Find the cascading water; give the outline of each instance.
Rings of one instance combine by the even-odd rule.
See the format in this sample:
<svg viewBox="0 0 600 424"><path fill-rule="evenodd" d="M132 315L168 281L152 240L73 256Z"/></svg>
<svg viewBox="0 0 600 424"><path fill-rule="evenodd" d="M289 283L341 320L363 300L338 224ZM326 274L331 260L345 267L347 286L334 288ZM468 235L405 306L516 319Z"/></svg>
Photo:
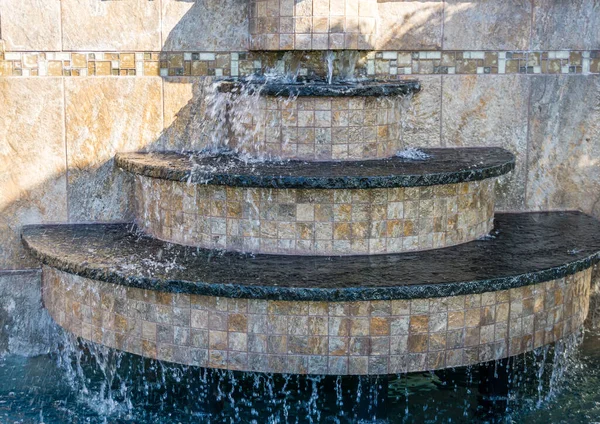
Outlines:
<svg viewBox="0 0 600 424"><path fill-rule="evenodd" d="M29 359L29 366L23 366L16 357L0 357L0 421L7 422L169 423L182 422L209 423L221 422L276 423L332 422L337 423L405 423L480 422L501 423L510 422L547 423L549 415L563 422L585 422L600 413L597 386L600 382L600 358L595 347L600 339L600 333L592 332L585 340L578 334L561 341L554 346L539 348L530 354L469 367L430 372L377 377L311 376L262 374L203 369L163 363L101 347L66 335L60 339L61 348L51 355ZM21 381L23 371L29 374Z"/></svg>

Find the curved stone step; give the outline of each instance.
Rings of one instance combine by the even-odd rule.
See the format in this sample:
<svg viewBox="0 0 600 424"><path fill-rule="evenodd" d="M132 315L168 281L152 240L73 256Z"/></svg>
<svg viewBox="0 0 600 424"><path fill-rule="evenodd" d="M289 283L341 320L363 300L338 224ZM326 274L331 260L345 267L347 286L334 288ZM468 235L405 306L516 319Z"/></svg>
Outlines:
<svg viewBox="0 0 600 424"><path fill-rule="evenodd" d="M425 160L409 160L402 158L369 161L318 163L288 161L280 163L244 163L230 157L201 158L171 153L138 153L117 155L117 164L127 170L136 173L136 221L144 232L162 240L198 247L245 252L319 256L397 253L446 247L474 240L488 233L492 227L494 207L494 178L514 168L514 156L501 148L469 148L465 149L428 149L423 153L431 156Z"/></svg>
<svg viewBox="0 0 600 424"><path fill-rule="evenodd" d="M407 299L452 296L510 289L564 277L589 268L600 256L600 223L595 219L579 212L540 212L534 213L497 213L493 235L484 239L443 249L402 254L366 256L320 257L242 254L230 252L218 252L172 244L134 233L132 224L91 224L26 226L23 231L23 242L36 257L49 266L85 277L128 286L162 291L239 298L314 301L341 301Z"/></svg>
<svg viewBox="0 0 600 424"><path fill-rule="evenodd" d="M291 189L362 189L431 186L477 181L500 176L513 170L515 165L514 155L504 149L496 147L474 147L470 148L440 148L420 149L429 158L422 160L407 159L402 157L375 160L320 162L288 161L276 162L244 162L230 156L202 156L192 153L157 152L145 153L118 153L115 158L117 166L132 173L148 177L182 182L235 187L245 187Z"/></svg>
<svg viewBox="0 0 600 424"><path fill-rule="evenodd" d="M58 324L84 339L151 358L198 366L264 372L327 374L384 374L429 370L473 364L520 354L578 331L587 314L592 264L598 260L600 249L600 226L597 220L577 212L558 213L498 214L494 237L432 252L366 257L317 258L219 253L179 246L132 234L128 225L50 225L25 227L22 241L44 264L44 304Z"/></svg>

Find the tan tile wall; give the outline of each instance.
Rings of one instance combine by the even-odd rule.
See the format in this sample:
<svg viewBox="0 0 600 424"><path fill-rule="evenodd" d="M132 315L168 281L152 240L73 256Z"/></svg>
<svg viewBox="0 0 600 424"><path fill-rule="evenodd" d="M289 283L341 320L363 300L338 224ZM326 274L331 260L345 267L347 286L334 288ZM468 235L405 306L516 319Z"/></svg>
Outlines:
<svg viewBox="0 0 600 424"><path fill-rule="evenodd" d="M264 372L314 374L388 374L429 370L473 364L520 354L561 339L579 329L588 313L591 269L565 278L515 289L480 294L427 299L343 302L278 301L234 299L165 293L125 287L83 278L45 267L43 277L45 306L58 324L84 339L147 357L173 362L205 367Z"/></svg>
<svg viewBox="0 0 600 424"><path fill-rule="evenodd" d="M401 148L400 126L401 102L400 98L383 98L365 97L345 98L323 97L302 97L294 99L271 97L252 98L234 106L244 112L236 120L235 130L237 141L237 149L254 157L261 157L282 159L321 160L349 160L385 158L394 156Z"/></svg>
<svg viewBox="0 0 600 424"><path fill-rule="evenodd" d="M345 50L369 49L374 48L378 10L377 0L251 0L249 25L250 39L250 48L256 50Z"/></svg>
<svg viewBox="0 0 600 424"><path fill-rule="evenodd" d="M187 245L259 253L326 255L378 254L439 248L471 241L488 233L493 228L494 196L494 180L426 187L356 190L299 190L241 188L183 183L136 176L137 221L143 231L161 239Z"/></svg>

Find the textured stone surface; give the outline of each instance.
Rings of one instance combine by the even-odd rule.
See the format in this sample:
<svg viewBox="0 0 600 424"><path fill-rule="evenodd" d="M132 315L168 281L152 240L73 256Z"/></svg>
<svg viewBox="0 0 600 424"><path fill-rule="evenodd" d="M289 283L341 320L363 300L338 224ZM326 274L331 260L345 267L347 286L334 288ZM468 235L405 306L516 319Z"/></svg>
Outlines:
<svg viewBox="0 0 600 424"><path fill-rule="evenodd" d="M283 300L316 300L343 301L438 297L506 290L561 278L591 267L600 258L600 222L579 212L497 214L493 237L443 249L403 254L343 257L320 257L265 255L247 255L209 251L170 244L154 239L129 234L130 224L97 225L43 226L27 227L24 231L24 242L37 257L50 266L85 277L127 286L161 291L232 297Z"/></svg>
<svg viewBox="0 0 600 424"><path fill-rule="evenodd" d="M234 135L230 148L240 153L269 160L291 159L317 161L373 159L393 157L400 148L401 138L400 131L401 99L397 97L353 97L349 98L308 96L291 100L286 96L276 97L249 97L241 96L235 100L229 110L233 112L233 116L229 115L228 122Z"/></svg>
<svg viewBox="0 0 600 424"><path fill-rule="evenodd" d="M204 367L264 372L304 374L390 374L430 370L474 364L521 354L554 342L579 330L588 312L591 269L565 278L515 289L430 299L342 302L297 302L233 299L183 294L176 295L125 287L84 278L44 267L44 301L53 318L67 330L87 340L155 359Z"/></svg>
<svg viewBox="0 0 600 424"><path fill-rule="evenodd" d="M258 253L270 253L325 256L330 255L380 254L440 248L472 241L489 233L493 226L494 202L494 180L465 183L422 187L367 190L320 190L225 187L202 184L191 184L137 176L135 193L136 203L136 221L144 233L175 243L212 249Z"/></svg>
<svg viewBox="0 0 600 424"><path fill-rule="evenodd" d="M378 2L379 15L376 45L377 50L421 50L440 49L442 44L443 1L434 1L420 2L392 0L388 1Z"/></svg>
<svg viewBox="0 0 600 424"><path fill-rule="evenodd" d="M0 78L0 103L2 111L0 115L0 269L19 269L37 266L35 262L25 253L19 241L21 225L48 222L59 222L67 220L66 178L64 133L63 96L63 87L59 78L37 79L18 79Z"/></svg>
<svg viewBox="0 0 600 424"><path fill-rule="evenodd" d="M531 27L531 0L481 0L466 2L462 0L448 0L445 5L444 18L444 50L455 50L528 50L529 42Z"/></svg>
<svg viewBox="0 0 600 424"><path fill-rule="evenodd" d="M193 50L216 51L233 51L246 50L248 43L248 0L163 0L162 5L162 37L163 43L162 50L173 51L188 51Z"/></svg>
<svg viewBox="0 0 600 424"><path fill-rule="evenodd" d="M69 173L68 178L69 206L69 219L73 221L93 221L122 220L130 215L129 195L133 190L131 177L114 166L113 159L116 152L149 149L158 139L162 126L161 89L161 79L149 77L141 79L135 78L90 78L65 80L66 116L66 135Z"/></svg>
<svg viewBox="0 0 600 424"><path fill-rule="evenodd" d="M125 0L113 1L91 0L61 0L63 45L64 50L112 50L157 51L161 49L160 19L160 2L144 0Z"/></svg>
<svg viewBox="0 0 600 424"><path fill-rule="evenodd" d="M0 0L0 19L1 37L4 41L6 50L27 51L42 51L46 50L55 51L61 49L60 18L60 0Z"/></svg>
<svg viewBox="0 0 600 424"><path fill-rule="evenodd" d="M556 50L573 49L598 49L600 45L600 3L596 0L581 0L559 1L534 0L532 40L532 49L552 49Z"/></svg>
<svg viewBox="0 0 600 424"><path fill-rule="evenodd" d="M204 133L205 126L199 124L210 119L207 115L206 108L206 96L210 93L213 78L207 77L168 77L163 79L163 100L164 128L157 146L161 150L184 151L200 151L210 143L210 135L214 132Z"/></svg>
<svg viewBox="0 0 600 424"><path fill-rule="evenodd" d="M245 85L256 86L261 96L273 96L289 98L302 97L370 97L395 96L417 93L422 88L418 80L402 80L391 82L381 82L369 80L358 83L349 83L334 81L330 84L325 80L318 80L314 81L308 80L295 83L291 83L254 81L240 83L224 81L219 87L220 91L227 92L231 92L240 91L239 87ZM256 90L250 89L250 93Z"/></svg>
<svg viewBox="0 0 600 424"><path fill-rule="evenodd" d="M411 147L415 148L426 147L441 147L441 135L440 131L441 127L441 76L425 76L419 75L419 80L421 87L421 91L416 95L408 98L403 101L403 106L401 119L402 135L402 140L404 147Z"/></svg>
<svg viewBox="0 0 600 424"><path fill-rule="evenodd" d="M527 207L534 209L553 209L576 208L600 218L600 76L579 77L553 76L553 77L532 77L529 167L527 193Z"/></svg>
<svg viewBox="0 0 600 424"><path fill-rule="evenodd" d="M525 198L525 185L527 169L527 128L529 80L526 76L515 75L498 78L492 78L485 76L443 76L442 119L442 142L445 147L468 146L501 146L512 152L516 157L516 169L509 175L499 179L496 202L498 208L514 210L523 209Z"/></svg>
<svg viewBox="0 0 600 424"><path fill-rule="evenodd" d="M58 329L42 305L41 273L37 271L24 271L4 272L0 271L0 355L7 353L23 356L33 356L48 353L56 340Z"/></svg>
<svg viewBox="0 0 600 424"><path fill-rule="evenodd" d="M251 48L255 50L355 50L359 49L364 50L373 48L377 25L377 0L304 0L300 1L288 0L251 0L249 8L250 19L249 24L251 39Z"/></svg>
<svg viewBox="0 0 600 424"><path fill-rule="evenodd" d="M226 155L204 156L191 153L162 152L120 153L115 157L116 165L127 171L144 176L188 183L249 187L281 188L330 189L359 189L428 186L475 181L496 177L508 173L514 168L515 158L510 152L502 148L486 147L480 148L438 148L422 149L418 153L426 155L424 159L406 158L399 155L388 159L380 160L316 162L294 161L266 162L246 162Z"/></svg>

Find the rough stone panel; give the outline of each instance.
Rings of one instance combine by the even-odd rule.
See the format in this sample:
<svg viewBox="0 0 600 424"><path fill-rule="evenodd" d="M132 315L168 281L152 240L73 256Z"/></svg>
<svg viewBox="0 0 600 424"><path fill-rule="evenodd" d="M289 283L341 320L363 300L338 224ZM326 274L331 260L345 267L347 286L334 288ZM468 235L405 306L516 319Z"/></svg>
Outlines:
<svg viewBox="0 0 600 424"><path fill-rule="evenodd" d="M444 76L442 84L442 142L445 147L488 146L501 146L516 155L516 167L512 174L499 178L496 194L496 204L499 209L523 209L525 202L525 187L527 163L527 141L528 93L529 81L526 76L514 75L499 78L491 78L484 76Z"/></svg>
<svg viewBox="0 0 600 424"><path fill-rule="evenodd" d="M49 352L59 330L42 305L41 275L40 271L24 271L0 272L0 355L7 353L25 356L33 356Z"/></svg>
<svg viewBox="0 0 600 424"><path fill-rule="evenodd" d="M0 0L0 19L1 37L4 41L6 50L30 51L61 50L60 29L60 0Z"/></svg>
<svg viewBox="0 0 600 424"><path fill-rule="evenodd" d="M442 44L443 1L414 2L394 1L378 2L379 12L376 46L377 50L401 50L440 49Z"/></svg>
<svg viewBox="0 0 600 424"><path fill-rule="evenodd" d="M114 50L157 51L161 49L160 22L160 1L136 0L102 1L98 0L61 0L62 6L62 16L63 50Z"/></svg>
<svg viewBox="0 0 600 424"><path fill-rule="evenodd" d="M444 50L491 50L495 49L518 50L527 50L529 46L531 23L531 0L482 0L467 2L460 0L447 0L445 5L444 26Z"/></svg>
<svg viewBox="0 0 600 424"><path fill-rule="evenodd" d="M164 107L164 129L157 147L162 150L201 150L207 146L208 135L203 132L203 122L207 122L206 115L206 97L210 90L213 79L209 77L168 77L163 79Z"/></svg>
<svg viewBox="0 0 600 424"><path fill-rule="evenodd" d="M600 218L600 76L548 76L532 78L529 165L527 195L527 207L534 209L579 209Z"/></svg>
<svg viewBox="0 0 600 424"><path fill-rule="evenodd" d="M32 79L28 78L18 79L0 78L0 103L2 110L0 114L0 269L17 269L37 267L37 263L24 252L19 237L21 225L65 221L67 217L66 182L63 105L63 87L59 78Z"/></svg>
<svg viewBox="0 0 600 424"><path fill-rule="evenodd" d="M120 220L128 218L130 211L130 202L129 195L132 191L131 177L114 166L113 157L117 152L128 151L151 150L158 139L162 126L161 80L153 77L143 78L101 78L65 79L66 101L66 136L67 146L69 209L69 219L73 221L97 221Z"/></svg>
<svg viewBox="0 0 600 424"><path fill-rule="evenodd" d="M405 100L405 107L402 114L402 139L404 147L441 147L441 136L440 132L441 120L441 76L419 76L418 78L421 83L422 88L420 92L411 98Z"/></svg>
<svg viewBox="0 0 600 424"><path fill-rule="evenodd" d="M581 49L600 49L600 3L596 0L580 0L558 1L534 0L533 15L532 42L531 49L535 50L546 49L554 50Z"/></svg>
<svg viewBox="0 0 600 424"><path fill-rule="evenodd" d="M207 51L227 51L246 50L248 43L248 0L198 0L194 1L164 0L162 4L162 28L163 50L176 51L202 50Z"/></svg>

